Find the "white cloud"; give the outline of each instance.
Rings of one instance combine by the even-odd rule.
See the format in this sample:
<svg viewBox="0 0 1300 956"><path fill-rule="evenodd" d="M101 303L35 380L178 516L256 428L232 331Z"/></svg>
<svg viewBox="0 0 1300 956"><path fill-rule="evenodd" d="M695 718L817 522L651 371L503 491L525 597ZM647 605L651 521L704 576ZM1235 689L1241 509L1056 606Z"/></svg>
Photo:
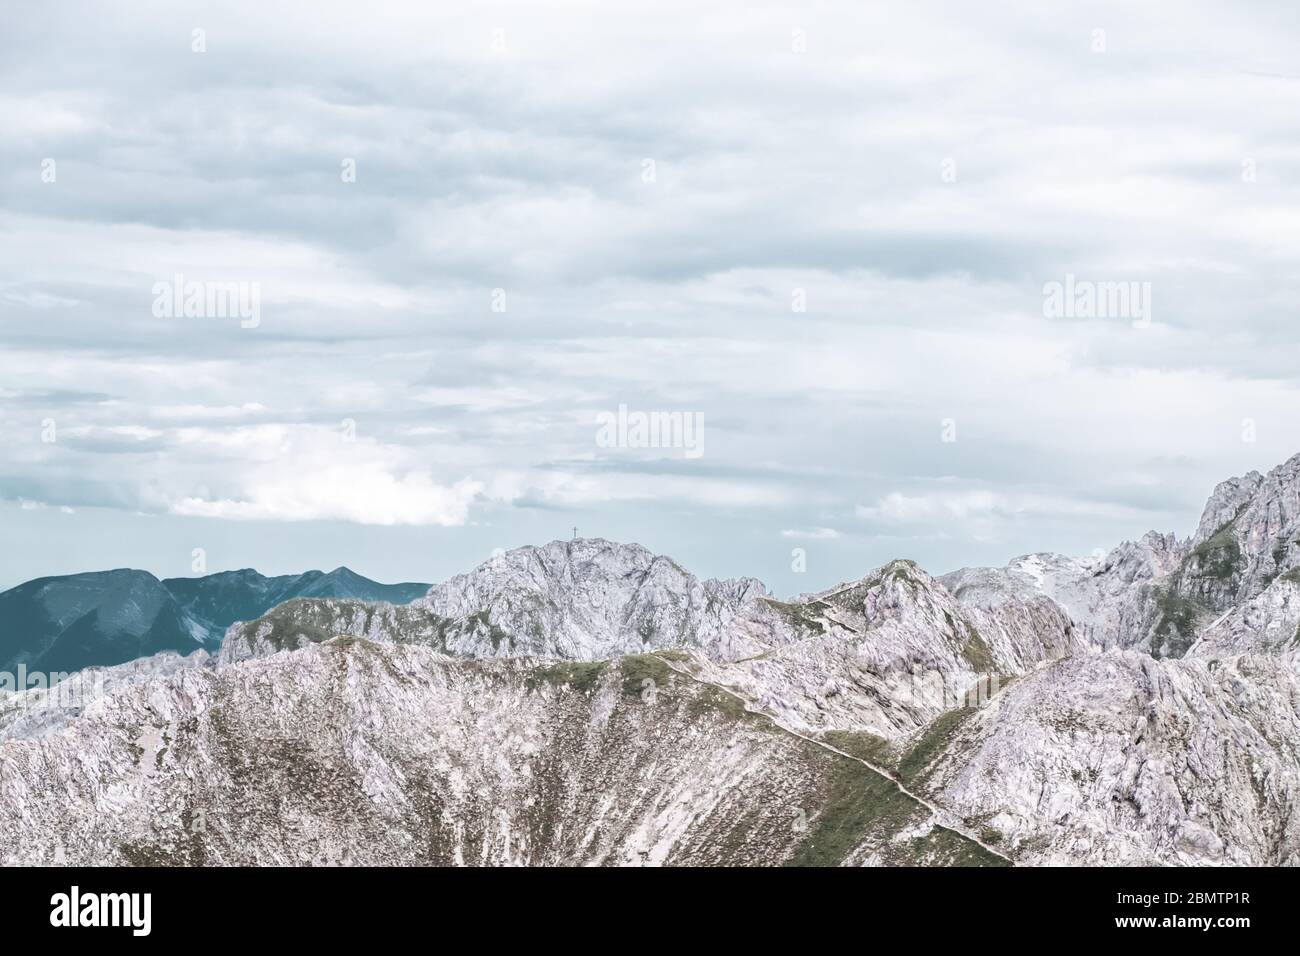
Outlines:
<svg viewBox="0 0 1300 956"><path fill-rule="evenodd" d="M180 497L169 509L179 515L237 519L286 521L335 520L377 525L465 525L472 504L484 485L468 476L447 484L439 484L428 472L405 461L404 451L363 438L346 440L341 430L263 426L233 430L185 429L188 443L207 446L224 460L222 484L233 486L231 492Z"/></svg>
<svg viewBox="0 0 1300 956"><path fill-rule="evenodd" d="M335 520L377 525L463 525L468 518L470 505L482 485L467 478L449 487L435 484L426 474L392 475L375 464L356 466L337 466L305 474L262 477L247 481L245 496L239 499L206 500L188 497L175 503L173 513L180 515L247 520L299 521L306 520Z"/></svg>

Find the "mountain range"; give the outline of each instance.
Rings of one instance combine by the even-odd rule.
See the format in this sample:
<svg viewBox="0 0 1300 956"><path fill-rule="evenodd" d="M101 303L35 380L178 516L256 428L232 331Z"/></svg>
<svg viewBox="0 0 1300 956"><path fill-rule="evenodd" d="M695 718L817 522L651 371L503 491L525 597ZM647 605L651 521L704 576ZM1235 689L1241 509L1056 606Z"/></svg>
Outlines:
<svg viewBox="0 0 1300 956"><path fill-rule="evenodd" d="M165 653L69 677L70 705L39 689L0 698L0 859L34 863L57 851L70 862L110 864L580 864L1271 865L1300 864L1300 455L1275 469L1219 484L1190 538L1154 532L1093 559L1043 553L936 577L902 559L820 592L779 600L755 579L700 580L671 559L636 545L585 538L511 550L400 605L337 595L296 596L230 624L215 655Z"/></svg>
<svg viewBox="0 0 1300 956"><path fill-rule="evenodd" d="M117 664L164 651L187 653L200 648L216 650L229 624L258 617L275 606L293 598L341 598L402 603L426 594L428 584L379 584L342 567L328 573L315 570L298 575L266 577L250 569L222 572L201 577L158 579L145 571L124 569L40 578L0 593L0 671L14 672L21 663L30 671L73 672L87 667Z"/></svg>

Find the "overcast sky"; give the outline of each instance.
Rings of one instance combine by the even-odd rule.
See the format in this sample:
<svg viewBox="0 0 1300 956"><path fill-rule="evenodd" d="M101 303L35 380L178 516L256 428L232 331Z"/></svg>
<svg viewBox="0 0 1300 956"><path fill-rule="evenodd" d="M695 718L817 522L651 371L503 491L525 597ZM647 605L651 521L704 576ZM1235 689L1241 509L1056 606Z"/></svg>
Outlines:
<svg viewBox="0 0 1300 956"><path fill-rule="evenodd" d="M40 575L122 566L184 576L202 547L209 571L252 566L271 574L344 564L380 580L440 580L505 548L579 534L639 542L706 576L758 575L782 595L819 589L902 555L936 572L1042 550L1085 554L1153 529L1189 534L1214 483L1300 452L1300 124L1300 6L1284 3L1167 3L861 4L656 3L633 15L594 4L273 3L167 3L8 4L0 43L0 588ZM703 416L698 449L614 447L598 440L597 417L620 407ZM157 315L155 285L185 281L244 283L260 297L256 327L234 315ZM1145 315L1047 315L1044 287L1067 277L1149 290Z"/></svg>

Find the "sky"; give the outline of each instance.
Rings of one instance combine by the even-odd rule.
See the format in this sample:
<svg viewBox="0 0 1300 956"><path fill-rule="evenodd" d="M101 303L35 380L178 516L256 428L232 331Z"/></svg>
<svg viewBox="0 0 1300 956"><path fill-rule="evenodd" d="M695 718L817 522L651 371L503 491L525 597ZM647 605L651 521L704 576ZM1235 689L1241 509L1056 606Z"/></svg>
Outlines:
<svg viewBox="0 0 1300 956"><path fill-rule="evenodd" d="M657 3L634 12L597 4L167 3L8 4L0 51L0 588L45 575L130 565L167 577L253 566L268 574L345 565L381 581L440 581L507 548L579 535L638 542L707 577L759 576L779 595L815 591L905 556L936 573L1043 550L1086 555L1155 529L1190 534L1215 483L1300 453L1300 325L1295 320L1300 282L1300 7L1285 3L1007 3ZM682 426L652 448L637 420L652 414Z"/></svg>

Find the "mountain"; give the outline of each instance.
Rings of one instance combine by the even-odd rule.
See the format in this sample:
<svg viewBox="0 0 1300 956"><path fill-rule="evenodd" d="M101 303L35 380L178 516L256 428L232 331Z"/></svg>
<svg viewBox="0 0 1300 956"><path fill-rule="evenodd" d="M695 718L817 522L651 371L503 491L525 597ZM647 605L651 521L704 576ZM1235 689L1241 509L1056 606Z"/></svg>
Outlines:
<svg viewBox="0 0 1300 956"><path fill-rule="evenodd" d="M201 646L210 636L205 623L188 614L158 579L143 571L121 569L36 579L0 594L0 671L13 673L21 663L30 672L69 672L94 664L115 664L167 650L189 651Z"/></svg>
<svg viewBox="0 0 1300 956"><path fill-rule="evenodd" d="M961 604L911 562L894 562L858 581L792 602L777 601L754 579L700 581L677 564L638 545L581 538L513 550L429 590L428 596L405 606L390 607L343 601L290 601L263 617L231 626L219 657L226 664L348 635L382 643L416 643L459 658L530 657L590 661L661 650L696 650L730 683L746 686L753 695L774 703L791 725L806 729L826 725L828 715L853 716L853 727L890 735L919 727L984 676L1019 674L1035 664L1082 646L1069 620L1052 601L1036 596L1023 600L1007 598L981 606ZM943 685L932 693L900 697L899 688L912 685L914 670L922 668ZM840 684L872 689L872 693L836 694Z"/></svg>
<svg viewBox="0 0 1300 956"><path fill-rule="evenodd" d="M371 602L407 603L424 595L430 586L422 583L381 584L357 574L344 566L327 573L315 570L298 575L266 577L251 569L216 573L198 578L169 578L161 582L186 611L211 625L215 639L218 643L231 623L256 618L278 604L296 598L343 598Z"/></svg>
<svg viewBox="0 0 1300 956"><path fill-rule="evenodd" d="M165 651L187 654L200 647L216 650L227 627L237 620L257 617L279 603L298 596L332 596L374 601L408 601L427 592L427 584L381 585L341 567L327 574L314 570L301 575L267 578L251 570L224 572L197 578L174 578L161 581L145 571L123 569L35 579L0 594L0 671L13 673L21 663L30 672L73 672L86 667L112 665Z"/></svg>
<svg viewBox="0 0 1300 956"><path fill-rule="evenodd" d="M767 591L757 579L700 580L669 558L654 554L639 545L620 545L600 539L579 539L508 551L470 572L433 587L418 604L447 619L479 619L488 638L503 641L511 654L589 659L686 644L740 653L762 648L770 638L778 618L765 603Z"/></svg>
<svg viewBox="0 0 1300 956"><path fill-rule="evenodd" d="M69 862L97 864L519 864L1300 865L1300 456L1276 469L1220 484L1190 538L1154 532L1096 559L1033 553L1000 568L965 569L936 578L903 559L821 592L778 601L755 580L699 580L672 560L633 544L581 539L509 551L404 605L297 596L248 621L231 623L217 656L168 654L79 674L54 690L0 696L0 862L36 862L61 849Z"/></svg>
<svg viewBox="0 0 1300 956"><path fill-rule="evenodd" d="M428 589L428 594L403 607L375 608L353 601L295 601L275 608L264 618L236 626L221 653L228 660L344 633L376 640L417 641L458 657L530 656L576 660L591 660L669 648L698 647L720 656L745 656L811 633L811 625L791 621L758 580L699 580L669 558L655 555L640 545L615 543L600 539L576 539L520 548L499 555L470 572Z"/></svg>

